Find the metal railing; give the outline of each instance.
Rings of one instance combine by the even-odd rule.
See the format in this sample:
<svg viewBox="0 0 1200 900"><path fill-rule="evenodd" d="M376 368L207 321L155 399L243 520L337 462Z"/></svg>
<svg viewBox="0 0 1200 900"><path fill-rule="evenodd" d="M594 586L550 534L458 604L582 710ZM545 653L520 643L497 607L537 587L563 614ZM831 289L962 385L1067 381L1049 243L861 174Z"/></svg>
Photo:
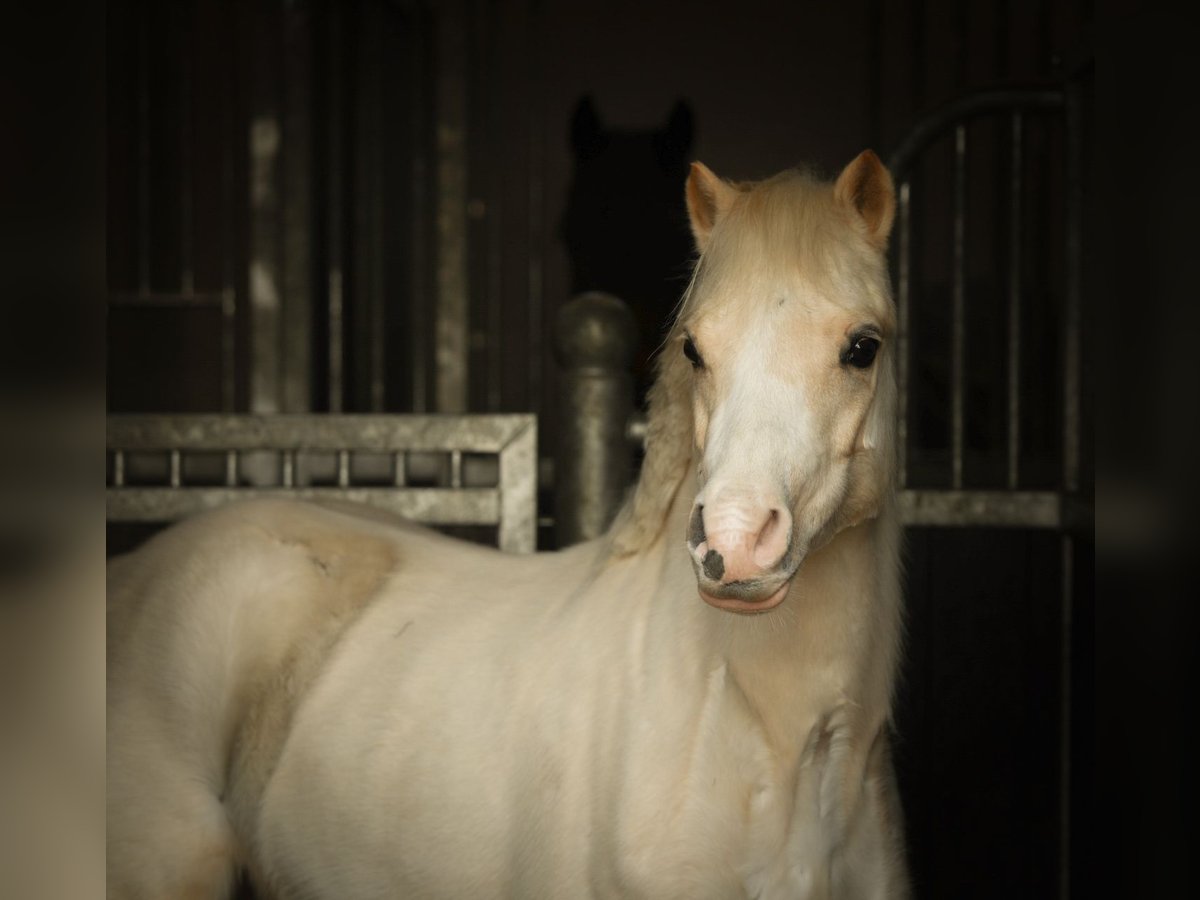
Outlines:
<svg viewBox="0 0 1200 900"><path fill-rule="evenodd" d="M118 415L107 418L108 473L107 519L114 522L167 522L235 500L270 497L346 500L368 504L429 525L496 525L498 547L510 552L532 552L536 547L536 417L528 415L315 415Z"/></svg>
<svg viewBox="0 0 1200 900"><path fill-rule="evenodd" d="M947 136L953 136L953 233L950 324L950 360L951 491L905 491L902 508L921 514L910 524L935 525L1003 525L1059 529L1077 524L1080 503L1066 499L1079 489L1080 419L1079 265L1080 187L1079 130L1077 103L1067 89L1056 87L988 90L961 97L943 106L914 126L889 159L888 166L897 182L898 199L896 249L900 407L899 439L901 487L907 487L909 470L911 387L911 315L916 293L912 267L912 169L931 144ZM1020 474L1022 266L1019 230L1022 219L1022 191L1027 117L1034 113L1065 117L1067 140L1064 170L1066 183L1066 279L1064 296L1062 392L1063 424L1062 482L1058 491L1022 491ZM1007 121L1009 153L1007 171L1002 174L1009 200L1009 238L1007 316L1006 490L999 491L964 491L964 448L966 391L966 271L968 123L989 116ZM1071 504L1075 514L1063 512Z"/></svg>

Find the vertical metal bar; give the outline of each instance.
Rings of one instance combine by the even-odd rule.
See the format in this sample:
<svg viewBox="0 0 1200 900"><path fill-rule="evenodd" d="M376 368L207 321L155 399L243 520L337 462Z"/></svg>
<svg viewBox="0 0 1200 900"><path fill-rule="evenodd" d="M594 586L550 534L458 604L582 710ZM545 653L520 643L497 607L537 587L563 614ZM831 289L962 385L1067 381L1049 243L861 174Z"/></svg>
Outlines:
<svg viewBox="0 0 1200 900"><path fill-rule="evenodd" d="M528 409L543 410L542 381L544 354L542 337L544 328L543 217L544 194L543 175L542 84L541 53L543 35L540 4L531 4L529 8L530 22L528 31L530 44L527 51L529 91L528 148L529 152L528 271L528 313L527 328L529 336Z"/></svg>
<svg viewBox="0 0 1200 900"><path fill-rule="evenodd" d="M238 60L236 54L229 52L226 58L222 108L221 177L222 213L225 223L220 240L221 252L222 304L221 346L221 373L222 409L226 412L233 412L237 404L237 274L235 270L235 242L238 231L238 205L235 201L234 147L238 144L233 111L238 102L233 82ZM238 27L237 16L231 15L228 25L231 29Z"/></svg>
<svg viewBox="0 0 1200 900"><path fill-rule="evenodd" d="M329 4L328 65L327 77L329 102L328 127L328 260L328 406L331 413L342 413L344 392L344 353L343 320L344 301L343 256L343 144L345 124L342 114L342 36L341 3Z"/></svg>
<svg viewBox="0 0 1200 900"><path fill-rule="evenodd" d="M1070 496L1079 490L1081 426L1081 316L1083 188L1081 110L1078 84L1070 84L1065 98L1066 150L1065 180L1066 184L1066 277L1063 322L1063 493ZM1071 814L1072 697L1072 635L1074 595L1073 538L1065 532L1062 539L1063 569L1062 604L1062 670L1060 786L1060 898L1070 898Z"/></svg>
<svg viewBox="0 0 1200 900"><path fill-rule="evenodd" d="M192 163L193 125L194 109L192 83L192 66L194 54L194 29L191 22L185 22L183 44L180 54L180 107L181 111L180 146L181 156L180 213L181 223L180 246L180 262L181 266L180 289L183 294L190 295L195 292L194 263L194 237L193 220L194 200ZM184 15L192 8L186 7Z"/></svg>
<svg viewBox="0 0 1200 900"><path fill-rule="evenodd" d="M250 411L257 413L277 413L282 404L282 356L284 304L281 259L282 166L283 137L281 104L283 75L279 67L282 48L284 10L281 6L252 4L248 14L248 21L253 30L258 51L251 56L248 75L249 135L249 219L247 260L249 275L250 349Z"/></svg>
<svg viewBox="0 0 1200 900"><path fill-rule="evenodd" d="M1082 268L1082 148L1080 100L1077 86L1072 86L1066 94L1066 258L1065 262L1066 276L1063 321L1064 352L1063 357L1063 490L1069 493L1079 490L1079 478L1081 430L1081 290Z"/></svg>
<svg viewBox="0 0 1200 900"><path fill-rule="evenodd" d="M486 396L486 407L490 413L501 410L504 383L503 334L503 305L504 273L502 247L504 203L504 153L491 151L484 156L487 160L487 247ZM493 92L487 102L487 147L503 147L507 130L502 119L502 105L498 87L502 82L499 58L502 41L491 38L500 23L494 20L484 23L482 40L489 49L489 73L485 83ZM484 5L487 10L493 8L491 3Z"/></svg>
<svg viewBox="0 0 1200 900"><path fill-rule="evenodd" d="M397 451L392 454L393 460L393 482L396 487L405 487L407 484L406 459L406 455L404 451Z"/></svg>
<svg viewBox="0 0 1200 900"><path fill-rule="evenodd" d="M899 247L897 309L898 314L897 353L899 405L898 437L899 469L899 488L904 489L908 484L909 418L909 373L911 353L910 340L910 322L912 295L911 286L912 277L911 262L911 182L907 179L901 183L899 194Z"/></svg>
<svg viewBox="0 0 1200 900"><path fill-rule="evenodd" d="M1071 718L1072 698L1072 652L1074 565L1073 538L1064 531L1061 541L1060 667L1060 744L1059 767L1060 784L1059 797L1059 897L1063 900L1070 899L1071 754L1072 740Z"/></svg>
<svg viewBox="0 0 1200 900"><path fill-rule="evenodd" d="M437 305L435 338L437 380L436 385L437 411L448 413L465 412L467 399L468 329L466 218L466 89L465 4L460 0L441 4L436 22L437 50L437 113L436 134L438 159L437 172Z"/></svg>
<svg viewBox="0 0 1200 900"><path fill-rule="evenodd" d="M503 551L526 553L535 551L537 541L536 489L537 477L537 432L536 419L531 416L529 425L513 437L500 451L500 521L498 527L498 545Z"/></svg>
<svg viewBox="0 0 1200 900"><path fill-rule="evenodd" d="M179 488L181 485L181 452L177 449L173 449L169 451L169 484L171 488Z"/></svg>
<svg viewBox="0 0 1200 900"><path fill-rule="evenodd" d="M451 450L450 457L451 466L450 477L450 488L459 490L462 486L462 450Z"/></svg>
<svg viewBox="0 0 1200 900"><path fill-rule="evenodd" d="M1016 490L1019 483L1020 433L1020 380L1021 282L1021 266L1023 163L1023 118L1021 112L1014 112L1011 119L1011 143L1009 193L1009 292L1008 314L1007 483L1009 489Z"/></svg>
<svg viewBox="0 0 1200 900"><path fill-rule="evenodd" d="M113 473L112 478L114 487L125 487L126 479L125 451L119 449L114 451L113 456Z"/></svg>
<svg viewBox="0 0 1200 900"><path fill-rule="evenodd" d="M312 404L313 288L312 170L314 133L312 117L312 14L307 4L286 3L281 6L281 84L280 123L283 149L280 162L279 247L281 252L279 275L282 291L280 401L283 412L309 412Z"/></svg>
<svg viewBox="0 0 1200 900"><path fill-rule="evenodd" d="M370 410L381 413L385 407L386 337L384 258L384 155L383 102L383 24L379 19L381 6L371 4L366 7L371 25L367 53L371 60L371 73L367 137L368 170L366 176L369 186L367 202L369 226L367 236L369 285L368 308L371 322L369 340Z"/></svg>
<svg viewBox="0 0 1200 900"><path fill-rule="evenodd" d="M149 101L149 64L148 7L143 7L138 16L138 66L137 70L138 114L138 289L142 295L150 293L150 157L149 124L150 120Z"/></svg>
<svg viewBox="0 0 1200 900"><path fill-rule="evenodd" d="M411 61L411 95L413 152L410 182L412 201L410 224L412 239L412 257L410 331L411 336L406 349L411 362L411 411L423 414L427 409L428 386L426 349L428 344L427 323L425 311L429 297L427 267L429 257L428 234L428 171L427 64L427 47L430 37L428 23L419 6L414 14L420 21Z"/></svg>
<svg viewBox="0 0 1200 900"><path fill-rule="evenodd" d="M955 128L953 192L954 201L953 244L953 286L951 319L952 385L951 403L952 487L961 490L963 483L964 426L965 412L965 286L966 170L966 124L960 124Z"/></svg>
<svg viewBox="0 0 1200 900"><path fill-rule="evenodd" d="M290 488L295 486L295 478L296 460L295 451L290 449L281 451L281 482L283 487Z"/></svg>
<svg viewBox="0 0 1200 900"><path fill-rule="evenodd" d="M339 487L344 488L349 487L350 478L349 451L340 449L337 453L337 482Z"/></svg>
<svg viewBox="0 0 1200 900"><path fill-rule="evenodd" d="M225 485L231 488L236 487L238 483L238 452L235 450L227 450L225 457Z"/></svg>
<svg viewBox="0 0 1200 900"><path fill-rule="evenodd" d="M221 327L221 381L222 409L227 412L232 411L235 405L236 379L236 292L230 280L222 291L221 312L222 316Z"/></svg>

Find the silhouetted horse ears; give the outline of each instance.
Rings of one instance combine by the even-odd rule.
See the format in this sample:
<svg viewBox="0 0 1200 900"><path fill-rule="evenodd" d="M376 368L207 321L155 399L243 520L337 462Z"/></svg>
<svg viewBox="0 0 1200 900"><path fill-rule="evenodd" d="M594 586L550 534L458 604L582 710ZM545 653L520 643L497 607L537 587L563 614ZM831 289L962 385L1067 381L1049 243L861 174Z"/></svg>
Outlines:
<svg viewBox="0 0 1200 900"><path fill-rule="evenodd" d="M694 118L690 106L682 100L677 100L669 115L665 130L654 134L654 144L660 163L666 168L680 164L688 155L694 139Z"/></svg>
<svg viewBox="0 0 1200 900"><path fill-rule="evenodd" d="M578 102L572 116L571 127L571 142L577 158L581 160L590 160L599 154L607 145L607 138L590 95L585 95Z"/></svg>

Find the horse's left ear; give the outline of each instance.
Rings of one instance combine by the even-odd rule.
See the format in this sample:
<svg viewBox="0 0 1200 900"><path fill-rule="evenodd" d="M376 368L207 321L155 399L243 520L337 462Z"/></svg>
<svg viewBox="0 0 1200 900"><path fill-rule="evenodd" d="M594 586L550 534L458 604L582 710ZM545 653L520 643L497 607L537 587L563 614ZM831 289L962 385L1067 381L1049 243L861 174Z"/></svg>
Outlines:
<svg viewBox="0 0 1200 900"><path fill-rule="evenodd" d="M886 247L894 219L895 209L895 192L891 175L875 153L869 149L864 151L845 167L834 185L835 198L853 207L865 222L868 236L874 245L881 249Z"/></svg>
<svg viewBox="0 0 1200 900"><path fill-rule="evenodd" d="M737 188L724 181L699 161L692 163L685 191L687 206L691 227L698 250L704 252L715 223L732 205L738 193Z"/></svg>

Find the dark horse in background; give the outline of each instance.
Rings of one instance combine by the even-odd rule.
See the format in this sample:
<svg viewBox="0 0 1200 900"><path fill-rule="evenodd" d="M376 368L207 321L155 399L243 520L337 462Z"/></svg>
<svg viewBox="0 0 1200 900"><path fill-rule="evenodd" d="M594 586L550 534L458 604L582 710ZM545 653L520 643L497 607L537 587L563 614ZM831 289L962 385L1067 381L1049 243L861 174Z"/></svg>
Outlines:
<svg viewBox="0 0 1200 900"><path fill-rule="evenodd" d="M560 229L572 263L572 294L595 290L613 294L629 304L639 329L633 362L638 403L643 402L652 377L651 358L665 336L664 328L691 272L686 261L692 252L687 216L678 186L686 180L694 136L693 113L684 101L676 102L660 130L621 130L605 128L590 96L581 98L572 117L570 137L575 159L575 171Z"/></svg>

